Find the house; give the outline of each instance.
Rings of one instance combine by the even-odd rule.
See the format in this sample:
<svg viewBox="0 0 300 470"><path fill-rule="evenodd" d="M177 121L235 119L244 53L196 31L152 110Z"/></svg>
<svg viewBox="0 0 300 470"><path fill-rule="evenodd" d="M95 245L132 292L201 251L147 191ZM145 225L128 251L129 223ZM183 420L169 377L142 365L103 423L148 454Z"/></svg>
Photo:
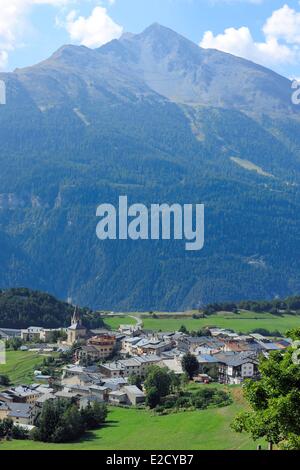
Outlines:
<svg viewBox="0 0 300 470"><path fill-rule="evenodd" d="M101 401L108 401L108 395L110 391L113 391L107 386L103 386L91 385L89 388L92 395L96 397Z"/></svg>
<svg viewBox="0 0 300 470"><path fill-rule="evenodd" d="M116 391L111 391L109 394L109 401L111 404L120 405L122 404L125 405L127 404L127 395L125 391L118 390Z"/></svg>
<svg viewBox="0 0 300 470"><path fill-rule="evenodd" d="M116 348L116 336L112 335L104 334L100 334L102 335L95 336L87 340L87 345L82 347L78 352L79 359L85 359L89 360L94 361L105 359L113 355Z"/></svg>
<svg viewBox="0 0 300 470"><path fill-rule="evenodd" d="M41 334L43 330L43 328L37 327L33 327L33 326L26 329L21 330L21 337L22 341L27 342L36 342L41 340Z"/></svg>
<svg viewBox="0 0 300 470"><path fill-rule="evenodd" d="M44 403L49 400L54 400L56 399L56 395L55 397L54 393L48 393L41 395L36 401L36 406L41 409Z"/></svg>
<svg viewBox="0 0 300 470"><path fill-rule="evenodd" d="M180 356L176 356L178 357L170 358L162 358L161 362L158 365L164 368L165 367L166 367L171 371L178 375L179 375L183 374L183 370Z"/></svg>
<svg viewBox="0 0 300 470"><path fill-rule="evenodd" d="M103 380L102 385L104 387L105 387L111 391L116 391L122 388L123 386L128 385L128 380L129 379L120 377L118 378L110 378Z"/></svg>
<svg viewBox="0 0 300 470"><path fill-rule="evenodd" d="M111 391L108 395L108 399L109 403L117 405L130 405L137 406L142 404L145 402L146 398L145 394L137 386L126 385L120 389L115 391Z"/></svg>
<svg viewBox="0 0 300 470"><path fill-rule="evenodd" d="M62 377L60 381L62 386L79 385L83 385L90 384L101 385L104 375L99 372L99 368L96 366L92 366L86 367L75 365L68 365L63 367L63 372Z"/></svg>
<svg viewBox="0 0 300 470"><path fill-rule="evenodd" d="M166 341L162 341L158 339L152 339L145 342L141 342L134 346L137 348L137 354L140 355L155 355L159 356L160 355L165 351L172 348L172 344L170 340Z"/></svg>
<svg viewBox="0 0 300 470"><path fill-rule="evenodd" d="M2 403L0 401L0 421L6 418L12 420L16 424L33 425L35 420L36 414L35 407L27 403L14 403L16 402Z"/></svg>
<svg viewBox="0 0 300 470"><path fill-rule="evenodd" d="M41 394L41 392L29 386L17 386L17 387L6 390L0 394L0 401L1 399L6 397L5 401L10 402L17 402L21 403L34 404Z"/></svg>
<svg viewBox="0 0 300 470"><path fill-rule="evenodd" d="M103 364L100 365L100 369L104 376L111 378L115 378L124 376L124 368L120 361L116 361L112 362Z"/></svg>
<svg viewBox="0 0 300 470"><path fill-rule="evenodd" d="M220 359L213 355L207 355L203 354L196 356L196 357L199 364L199 369L200 373L206 372L214 367L218 367L219 363L220 363Z"/></svg>
<svg viewBox="0 0 300 470"><path fill-rule="evenodd" d="M225 342L224 351L226 352L230 351L235 352L245 352L249 351L258 352L262 350L263 348L259 343L252 338L244 339L240 338L238 339L230 340Z"/></svg>
<svg viewBox="0 0 300 470"><path fill-rule="evenodd" d="M132 405L135 406L145 403L146 397L146 396L143 391L141 391L138 387L130 385L126 385L128 386L123 387L121 391L124 391L126 394L128 402Z"/></svg>
<svg viewBox="0 0 300 470"><path fill-rule="evenodd" d="M17 337L21 337L21 330L19 329L12 329L0 328L0 339L4 340L8 340Z"/></svg>
<svg viewBox="0 0 300 470"><path fill-rule="evenodd" d="M66 388L63 390L59 391L54 394L56 398L61 399L68 400L72 402L77 402L81 396L76 393L72 392L70 389Z"/></svg>
<svg viewBox="0 0 300 470"><path fill-rule="evenodd" d="M120 325L119 330L120 333L127 336L138 336L141 330L139 325Z"/></svg>
<svg viewBox="0 0 300 470"><path fill-rule="evenodd" d="M177 347L181 352L185 353L189 352L193 354L213 354L219 351L221 351L224 346L224 342L219 340L212 337L201 337L183 336L177 339Z"/></svg>
<svg viewBox="0 0 300 470"><path fill-rule="evenodd" d="M84 409L96 402L98 403L102 403L104 401L97 396L93 395L88 395L90 396L86 396L80 397L79 402L79 407L80 409Z"/></svg>
<svg viewBox="0 0 300 470"><path fill-rule="evenodd" d="M283 350L282 349L280 346L273 342L268 339L264 338L265 339L261 341L257 341L257 342L261 347L262 350L267 352Z"/></svg>
<svg viewBox="0 0 300 470"><path fill-rule="evenodd" d="M259 379L258 360L255 356L239 354L234 355L222 361L219 366L219 380L221 383L233 385L236 384L240 384L246 379Z"/></svg>
<svg viewBox="0 0 300 470"><path fill-rule="evenodd" d="M135 356L131 358L112 362L99 365L100 371L107 377L115 378L118 377L128 377L133 374L143 377L145 376L148 368L152 365L159 363L161 359L159 356L153 354L145 356Z"/></svg>
<svg viewBox="0 0 300 470"><path fill-rule="evenodd" d="M125 336L123 340L122 341L122 351L123 353L132 355L134 353L136 348L134 348L135 345L139 343L142 339L141 337L131 337Z"/></svg>
<svg viewBox="0 0 300 470"><path fill-rule="evenodd" d="M57 331L57 330L41 328L42 327L35 327L33 326L26 329L21 330L21 334L20 334L22 341L27 342L36 342L49 343L52 339L52 335L53 331Z"/></svg>

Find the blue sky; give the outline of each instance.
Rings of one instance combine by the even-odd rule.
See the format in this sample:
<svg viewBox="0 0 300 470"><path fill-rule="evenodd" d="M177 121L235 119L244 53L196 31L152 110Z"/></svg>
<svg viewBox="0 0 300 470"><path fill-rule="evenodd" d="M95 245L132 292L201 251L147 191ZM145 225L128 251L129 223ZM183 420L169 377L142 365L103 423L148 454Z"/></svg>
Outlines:
<svg viewBox="0 0 300 470"><path fill-rule="evenodd" d="M123 31L139 32L154 22L158 22L179 32L203 47L212 47L244 57L267 66L289 77L300 77L300 5L298 0L135 0L0 0L0 70L8 70L33 64L46 58L64 43L83 44L89 47L97 47L106 42L121 35Z"/></svg>

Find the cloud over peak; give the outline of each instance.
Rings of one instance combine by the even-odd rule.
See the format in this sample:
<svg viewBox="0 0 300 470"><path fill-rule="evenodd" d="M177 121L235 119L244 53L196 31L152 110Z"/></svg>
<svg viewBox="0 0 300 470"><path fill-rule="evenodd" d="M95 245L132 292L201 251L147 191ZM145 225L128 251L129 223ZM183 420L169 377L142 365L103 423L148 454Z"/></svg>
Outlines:
<svg viewBox="0 0 300 470"><path fill-rule="evenodd" d="M107 12L107 8L96 6L89 17L78 16L77 12L74 10L68 14L65 22L65 26L70 36L71 40L79 43L88 47L99 47L108 42L121 36L123 32L123 27L114 22Z"/></svg>
<svg viewBox="0 0 300 470"><path fill-rule="evenodd" d="M286 5L273 12L263 25L262 32L264 36L264 40L260 42L255 41L249 28L245 26L238 28L229 27L220 34L214 35L212 31L206 31L199 45L204 48L212 48L227 52L240 57L245 58L266 66L271 66L281 64L293 64L300 60L300 52L298 46L300 43L300 13Z"/></svg>

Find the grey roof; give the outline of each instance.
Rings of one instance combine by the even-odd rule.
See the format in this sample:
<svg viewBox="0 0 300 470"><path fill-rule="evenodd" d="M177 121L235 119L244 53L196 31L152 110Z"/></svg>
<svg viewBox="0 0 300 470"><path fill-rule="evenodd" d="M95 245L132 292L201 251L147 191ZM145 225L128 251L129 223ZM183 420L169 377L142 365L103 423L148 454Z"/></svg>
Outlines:
<svg viewBox="0 0 300 470"><path fill-rule="evenodd" d="M158 362L161 360L161 357L158 356L154 354L150 355L140 356L134 356L135 360L141 363Z"/></svg>
<svg viewBox="0 0 300 470"><path fill-rule="evenodd" d="M237 353L234 353L230 355L227 354L219 361L229 366L239 366L246 363L258 363L257 355L255 353L251 352L241 352Z"/></svg>
<svg viewBox="0 0 300 470"><path fill-rule="evenodd" d="M91 333L95 335L107 334L111 334L111 331L107 329L94 329L90 330Z"/></svg>
<svg viewBox="0 0 300 470"><path fill-rule="evenodd" d="M45 394L38 398L36 402L39 403L43 403L47 401L52 399L52 400L56 398L54 394L50 393L49 394Z"/></svg>
<svg viewBox="0 0 300 470"><path fill-rule="evenodd" d="M124 391L119 390L115 391L111 391L109 394L109 395L114 396L120 397L125 396L126 396L126 392Z"/></svg>
<svg viewBox="0 0 300 470"><path fill-rule="evenodd" d="M55 396L59 398L74 398L78 397L78 394L65 391L60 391L55 393Z"/></svg>
<svg viewBox="0 0 300 470"><path fill-rule="evenodd" d="M133 394L134 396L139 397L143 397L144 399L145 395L144 392L140 390L137 386L127 385L129 386L124 386L123 390L127 393Z"/></svg>
<svg viewBox="0 0 300 470"><path fill-rule="evenodd" d="M22 418L29 418L31 414L32 408L32 406L28 404L22 403L9 403L8 406L9 410L10 410L8 414L9 417Z"/></svg>
<svg viewBox="0 0 300 470"><path fill-rule="evenodd" d="M14 329L0 328L0 337L2 336L13 337L17 336L21 336L21 330L17 329Z"/></svg>
<svg viewBox="0 0 300 470"><path fill-rule="evenodd" d="M197 356L197 359L200 364L211 363L215 363L215 364L220 362L220 360L214 356L210 355L203 355L205 354Z"/></svg>
<svg viewBox="0 0 300 470"><path fill-rule="evenodd" d="M104 386L93 385L89 386L89 388L92 392L93 391L104 392L108 390L108 387Z"/></svg>
<svg viewBox="0 0 300 470"><path fill-rule="evenodd" d="M87 329L83 326L78 323L72 325L67 329L69 330L80 331L80 330L84 331L82 330L86 331Z"/></svg>
<svg viewBox="0 0 300 470"><path fill-rule="evenodd" d="M103 379L102 383L103 382L105 384L113 384L117 385L122 384L127 384L128 382L129 381L125 378L120 377L118 378L111 378Z"/></svg>
<svg viewBox="0 0 300 470"><path fill-rule="evenodd" d="M271 342L267 342L259 341L258 344L262 346L265 350L270 351L274 351L282 349L277 345L276 344Z"/></svg>
<svg viewBox="0 0 300 470"><path fill-rule="evenodd" d="M75 391L75 390L79 392L89 392L89 388L88 386L76 385L69 385L67 388L71 390Z"/></svg>
<svg viewBox="0 0 300 470"><path fill-rule="evenodd" d="M39 333L45 330L41 327L38 327L32 326L24 330L21 330L30 333Z"/></svg>
<svg viewBox="0 0 300 470"><path fill-rule="evenodd" d="M129 343L135 344L140 342L141 340L142 342L142 338L140 337L132 337L126 338L125 336L125 340L128 344Z"/></svg>
<svg viewBox="0 0 300 470"><path fill-rule="evenodd" d="M25 397L29 396L33 394L37 394L41 393L37 391L28 386L18 386L10 390L12 391L12 392L21 397Z"/></svg>

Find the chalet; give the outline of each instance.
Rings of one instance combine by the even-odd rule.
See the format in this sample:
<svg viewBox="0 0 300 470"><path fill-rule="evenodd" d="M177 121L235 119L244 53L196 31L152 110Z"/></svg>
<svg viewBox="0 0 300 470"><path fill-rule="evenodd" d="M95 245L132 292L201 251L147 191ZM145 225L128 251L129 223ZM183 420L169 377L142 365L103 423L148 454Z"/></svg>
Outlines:
<svg viewBox="0 0 300 470"><path fill-rule="evenodd" d="M35 420L36 414L35 407L27 403L17 403L13 402L7 403L0 403L0 421L6 418L12 420L16 424L33 425Z"/></svg>
<svg viewBox="0 0 300 470"><path fill-rule="evenodd" d="M219 366L219 380L221 383L233 385L236 384L240 384L246 379L259 379L258 361L257 357L245 354L236 354L231 357L229 357L221 362Z"/></svg>

